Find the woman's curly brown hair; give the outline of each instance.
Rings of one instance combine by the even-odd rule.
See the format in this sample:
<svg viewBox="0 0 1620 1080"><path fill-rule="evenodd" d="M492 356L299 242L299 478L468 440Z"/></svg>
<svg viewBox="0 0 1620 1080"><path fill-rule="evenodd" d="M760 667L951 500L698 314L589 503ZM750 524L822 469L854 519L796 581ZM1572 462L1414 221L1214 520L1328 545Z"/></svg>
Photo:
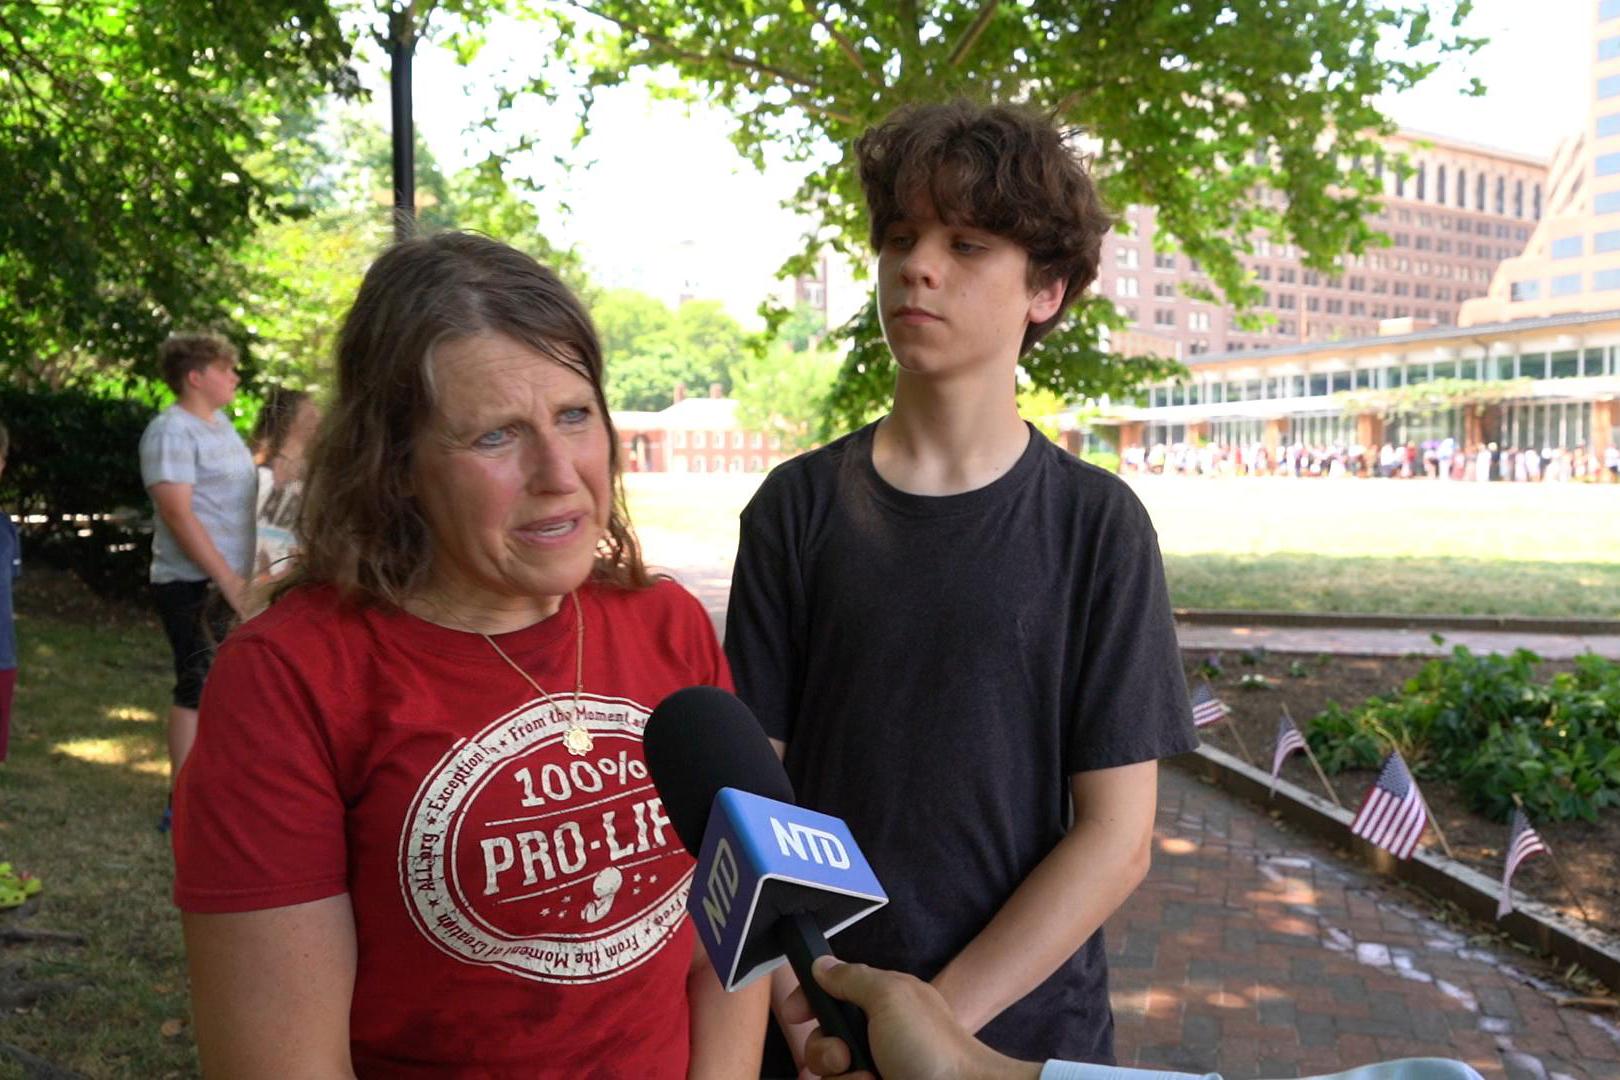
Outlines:
<svg viewBox="0 0 1620 1080"><path fill-rule="evenodd" d="M1020 351L1022 356L1051 331L1077 297L1097 276L1102 238L1113 224L1080 157L1068 146L1064 134L1048 119L1028 109L955 100L947 103L904 106L858 139L854 147L871 220L871 244L879 250L889 228L923 205L945 223L965 225L995 233L1019 244L1029 255L1029 285L1033 290L1061 280L1066 282L1062 303L1051 319L1028 327Z"/></svg>
<svg viewBox="0 0 1620 1080"><path fill-rule="evenodd" d="M625 508L619 443L603 392L603 351L588 313L559 277L527 255L488 237L464 233L444 233L398 243L372 263L342 328L337 351L337 383L333 400L310 449L298 533L301 545L290 572L274 584L275 597L300 584L331 583L348 595L398 606L424 583L433 552L428 523L410 492L414 450L434 408L433 353L440 343L485 334L502 334L577 372L590 382L608 434L613 504L592 577L628 589L651 585Z"/></svg>

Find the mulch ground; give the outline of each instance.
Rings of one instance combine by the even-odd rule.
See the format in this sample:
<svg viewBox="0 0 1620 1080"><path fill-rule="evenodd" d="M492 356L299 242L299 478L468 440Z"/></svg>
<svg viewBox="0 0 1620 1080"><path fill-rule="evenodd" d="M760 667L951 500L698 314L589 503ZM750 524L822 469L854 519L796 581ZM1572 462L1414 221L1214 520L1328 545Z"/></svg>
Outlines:
<svg viewBox="0 0 1620 1080"><path fill-rule="evenodd" d="M1426 659L1336 655L1306 656L1276 653L1227 653L1219 654L1223 674L1211 682L1217 693L1233 711L1231 719L1259 768L1269 772L1280 712L1284 705L1303 731L1330 701L1351 708L1372 696L1389 696L1422 668ZM1610 812L1594 822L1535 822L1535 827L1556 856L1594 927L1620 937L1620 814ZM1422 792L1458 860L1490 878L1500 880L1507 825L1476 813L1452 783L1423 779ZM1580 914L1548 857L1535 856L1522 863L1513 880L1517 890L1578 920ZM1342 805L1354 812L1375 778L1375 772L1355 770L1329 776ZM1293 754L1283 767L1283 778L1319 795L1323 786L1303 754ZM1207 742L1242 758L1234 735L1219 725L1202 732ZM1190 686L1203 677L1198 668L1212 654L1207 650L1189 650L1183 655ZM1269 689L1241 688L1241 677L1250 674L1265 675ZM1549 661L1538 667L1538 675L1549 676L1571 666ZM1424 843L1435 844L1431 830Z"/></svg>

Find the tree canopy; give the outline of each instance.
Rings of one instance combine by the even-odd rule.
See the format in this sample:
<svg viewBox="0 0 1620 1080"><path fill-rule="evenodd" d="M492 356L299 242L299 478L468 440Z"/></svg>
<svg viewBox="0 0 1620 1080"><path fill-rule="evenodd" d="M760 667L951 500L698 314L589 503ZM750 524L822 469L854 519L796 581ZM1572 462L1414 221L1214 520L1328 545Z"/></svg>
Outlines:
<svg viewBox="0 0 1620 1080"><path fill-rule="evenodd" d="M357 88L348 45L328 0L245 0L209 5L189 0L98 0L97 4L0 0L0 186L7 194L0 216L0 357L29 373L74 351L110 358L146 359L172 322L229 323L243 283L234 255L261 217L273 217L287 206L286 196L260 154L289 110L326 93L353 94Z"/></svg>
<svg viewBox="0 0 1620 1080"><path fill-rule="evenodd" d="M903 103L965 97L1029 105L1073 129L1095 150L1095 173L1110 206L1154 205L1160 232L1207 270L1215 294L1240 305L1259 298L1239 258L1259 240L1296 243L1316 268L1378 241L1367 222L1379 196L1375 180L1344 165L1379 153L1378 136L1393 129L1374 104L1378 94L1408 88L1428 75L1443 54L1479 46L1457 30L1472 0L1428 4L1383 0L909 0L833 3L811 0L575 0L566 7L608 20L589 91L621 81L637 68L672 71L736 117L734 142L757 163L768 145L815 165L793 200L822 226L785 269L806 272L822 244L864 260L867 221L849 151L858 135ZM1079 305L1067 331L1050 336L1023 364L1030 382L1068 398L1114 392L1167 373L1168 364L1118 362L1103 352L1101 329L1119 320L1111 301L1093 295ZM843 422L856 421L889 393L893 372L870 310L848 330L852 348L830 402Z"/></svg>

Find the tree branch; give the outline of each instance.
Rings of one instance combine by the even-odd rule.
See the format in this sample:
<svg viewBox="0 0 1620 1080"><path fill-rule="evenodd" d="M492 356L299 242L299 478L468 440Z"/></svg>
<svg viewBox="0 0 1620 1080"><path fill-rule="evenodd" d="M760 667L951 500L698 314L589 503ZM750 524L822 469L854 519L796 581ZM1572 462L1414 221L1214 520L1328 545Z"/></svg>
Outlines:
<svg viewBox="0 0 1620 1080"><path fill-rule="evenodd" d="M803 0L805 8L815 22L825 30L855 68L868 83L876 87L882 87L882 83L867 67L851 41L824 18L813 0Z"/></svg>
<svg viewBox="0 0 1620 1080"><path fill-rule="evenodd" d="M958 67L976 43L993 18L999 6L999 0L985 0L978 14L962 36L950 54L947 62L952 67Z"/></svg>
<svg viewBox="0 0 1620 1080"><path fill-rule="evenodd" d="M614 15L602 12L579 0L565 0L566 5L612 23L622 31L642 38L666 55L696 63L713 60L719 60L734 68L772 76L779 80L811 90L820 90L820 83L806 76L731 53L702 54L682 48L663 35L635 24L630 23Z"/></svg>

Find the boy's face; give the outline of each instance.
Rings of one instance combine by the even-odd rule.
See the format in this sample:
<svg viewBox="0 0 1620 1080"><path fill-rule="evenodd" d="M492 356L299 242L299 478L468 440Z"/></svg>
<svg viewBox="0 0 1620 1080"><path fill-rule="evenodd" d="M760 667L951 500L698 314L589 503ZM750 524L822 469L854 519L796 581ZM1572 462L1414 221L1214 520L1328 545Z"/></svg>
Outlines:
<svg viewBox="0 0 1620 1080"><path fill-rule="evenodd" d="M198 393L205 404L211 409L221 409L230 403L240 380L236 370L237 362L233 359L219 359L189 373L187 377L188 382Z"/></svg>
<svg viewBox="0 0 1620 1080"><path fill-rule="evenodd" d="M1064 283L1059 281L1032 291L1028 284L1028 253L1008 238L973 227L942 223L929 206L890 225L879 252L878 303L886 341L901 369L918 375L943 376L982 370L987 364L1012 370L1028 326L1051 318L1061 305Z"/></svg>

